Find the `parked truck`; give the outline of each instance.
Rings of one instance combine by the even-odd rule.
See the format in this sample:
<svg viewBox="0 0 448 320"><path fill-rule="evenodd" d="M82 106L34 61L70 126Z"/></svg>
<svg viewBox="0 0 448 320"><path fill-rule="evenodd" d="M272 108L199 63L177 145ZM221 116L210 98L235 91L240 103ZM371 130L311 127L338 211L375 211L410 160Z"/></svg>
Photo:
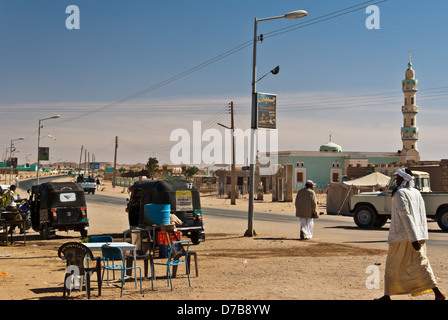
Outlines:
<svg viewBox="0 0 448 320"><path fill-rule="evenodd" d="M391 197L393 189L396 187L396 173L391 179L388 184L385 191L369 192L365 192L358 194L352 196L350 202L350 211L353 215L356 225L361 228L380 228L385 225L388 220L391 216ZM430 177L427 172L417 171L413 171L415 186L421 193L425 202L426 214L428 218L436 220L440 228L445 231L448 231L448 193L444 192L432 192L430 186Z"/></svg>
<svg viewBox="0 0 448 320"><path fill-rule="evenodd" d="M83 189L83 190L89 194L91 193L94 194L96 189L96 185L95 181L88 178L84 178L82 182L79 182L79 183Z"/></svg>

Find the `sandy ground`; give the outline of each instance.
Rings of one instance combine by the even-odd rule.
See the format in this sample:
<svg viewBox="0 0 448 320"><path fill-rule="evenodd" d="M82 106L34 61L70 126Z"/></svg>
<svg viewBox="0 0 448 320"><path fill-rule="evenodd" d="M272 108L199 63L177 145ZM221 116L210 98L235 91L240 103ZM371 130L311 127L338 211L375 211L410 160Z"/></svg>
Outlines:
<svg viewBox="0 0 448 320"><path fill-rule="evenodd" d="M182 267L177 278L173 280L174 290L167 286L164 267L156 266L156 278L153 291L149 279L143 280L143 295L136 289L133 282L126 282L122 299L119 284L103 284L102 297L98 297L96 276L93 276L92 300L234 300L371 300L382 295L384 269L387 253L383 245L377 248L333 243L319 239L318 223L315 240L300 241L295 231L280 232L269 223L257 225L257 235L253 237L243 237L246 225L217 218L208 218L206 222L206 241L192 248L198 254L199 274L198 278L192 271L191 288ZM65 264L57 255L58 246L69 241L80 241L79 233L59 231L54 239L42 240L38 234L30 229L25 247L21 241L22 237L17 234L17 242L11 246L0 246L0 300L41 300L62 299L62 283L64 278ZM120 241L122 231L128 228L127 216L123 207L103 205L88 205L88 214L90 221L89 235L111 234ZM446 256L430 256L430 260L442 291L448 292L448 273ZM247 210L247 199L239 199L236 206L231 206L228 200L204 195L201 200L203 208L209 206ZM294 214L293 203L275 203L264 201L261 210ZM128 195L121 186L113 189L106 181L104 190L98 192L123 198L123 204ZM433 300L432 293L418 297L400 296L395 298L409 300ZM365 273L369 266L378 272L378 287L368 288L366 282L373 286L374 273ZM86 300L85 291L73 291L69 299ZM322 200L321 211L326 211Z"/></svg>

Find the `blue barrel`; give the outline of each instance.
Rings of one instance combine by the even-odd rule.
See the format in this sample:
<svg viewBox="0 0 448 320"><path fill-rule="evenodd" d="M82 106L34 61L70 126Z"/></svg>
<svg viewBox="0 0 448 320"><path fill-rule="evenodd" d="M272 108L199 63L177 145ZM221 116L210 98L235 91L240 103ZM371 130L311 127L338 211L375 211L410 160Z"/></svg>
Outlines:
<svg viewBox="0 0 448 320"><path fill-rule="evenodd" d="M148 225L156 224L157 225L166 225L170 224L170 214L171 208L170 204L147 204L145 205L144 206L144 223Z"/></svg>

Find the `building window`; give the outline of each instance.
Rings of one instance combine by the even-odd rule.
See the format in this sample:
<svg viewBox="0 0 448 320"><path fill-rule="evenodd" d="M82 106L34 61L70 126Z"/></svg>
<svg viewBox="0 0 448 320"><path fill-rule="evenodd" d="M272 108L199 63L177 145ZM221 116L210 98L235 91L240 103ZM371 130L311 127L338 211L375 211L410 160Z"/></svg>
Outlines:
<svg viewBox="0 0 448 320"><path fill-rule="evenodd" d="M414 105L414 99L415 98L411 97L411 105Z"/></svg>
<svg viewBox="0 0 448 320"><path fill-rule="evenodd" d="M295 168L294 183L297 184L305 184L306 180L306 169L304 168L297 168L296 170Z"/></svg>
<svg viewBox="0 0 448 320"><path fill-rule="evenodd" d="M333 172L332 175L332 182L339 182L339 173L337 172Z"/></svg>
<svg viewBox="0 0 448 320"><path fill-rule="evenodd" d="M411 118L411 126L414 125L414 118Z"/></svg>
<svg viewBox="0 0 448 320"><path fill-rule="evenodd" d="M342 169L331 169L330 172L330 181L333 182L341 182L342 173Z"/></svg>

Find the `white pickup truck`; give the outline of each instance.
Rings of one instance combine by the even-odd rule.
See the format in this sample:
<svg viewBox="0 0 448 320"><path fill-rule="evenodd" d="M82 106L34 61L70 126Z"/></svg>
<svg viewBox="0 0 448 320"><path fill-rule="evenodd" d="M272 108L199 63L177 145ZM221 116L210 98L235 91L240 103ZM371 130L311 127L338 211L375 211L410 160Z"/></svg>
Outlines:
<svg viewBox="0 0 448 320"><path fill-rule="evenodd" d="M84 178L84 181L79 183L86 193L87 192L89 195L90 193L94 194L96 189L96 183L93 181L89 181L89 179L88 178Z"/></svg>
<svg viewBox="0 0 448 320"><path fill-rule="evenodd" d="M396 186L396 173L391 179L385 191L371 192L365 192L358 194L352 196L350 202L350 210L353 214L356 225L362 228L382 228L391 216L391 197L392 191ZM444 192L431 192L430 185L429 174L421 171L413 171L413 175L415 180L415 186L422 194L425 204L427 217L436 220L440 228L445 231L448 231L448 193Z"/></svg>

